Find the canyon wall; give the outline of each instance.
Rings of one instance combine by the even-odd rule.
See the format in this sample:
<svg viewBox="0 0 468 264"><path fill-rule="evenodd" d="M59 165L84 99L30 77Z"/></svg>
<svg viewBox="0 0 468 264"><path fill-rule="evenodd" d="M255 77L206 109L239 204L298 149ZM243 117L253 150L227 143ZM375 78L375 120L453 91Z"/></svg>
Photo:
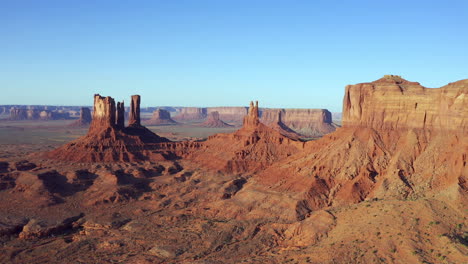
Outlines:
<svg viewBox="0 0 468 264"><path fill-rule="evenodd" d="M426 88L415 82L410 82L405 80L398 76L388 75L378 80L370 83L364 83L346 86L345 96L343 103L343 118L342 123L344 127L367 127L377 129L401 129L409 128L426 129L449 130L467 130L468 126L468 99L467 95L468 91L468 80L463 80L449 84L440 88Z"/></svg>

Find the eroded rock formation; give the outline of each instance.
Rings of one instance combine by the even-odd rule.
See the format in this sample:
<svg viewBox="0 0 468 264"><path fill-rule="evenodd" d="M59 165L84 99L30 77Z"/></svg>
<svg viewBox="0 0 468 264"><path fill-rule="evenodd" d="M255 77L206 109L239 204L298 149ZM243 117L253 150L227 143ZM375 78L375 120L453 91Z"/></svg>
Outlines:
<svg viewBox="0 0 468 264"><path fill-rule="evenodd" d="M133 95L131 98L130 112L129 115L129 125L130 127L134 126L133 127L141 126L140 113L140 96L138 95Z"/></svg>
<svg viewBox="0 0 468 264"><path fill-rule="evenodd" d="M305 150L270 167L258 176L258 180L269 186L276 186L280 190L295 190L303 195L303 200L297 204L298 219L311 211L328 206L359 202L368 199L401 199L434 196L445 199L466 200L466 195L461 195L467 191L466 180L468 173L468 149L467 110L468 80L459 81L437 89L429 89L395 76L387 76L374 82L347 86L343 109L343 127L319 140L307 142Z"/></svg>
<svg viewBox="0 0 468 264"><path fill-rule="evenodd" d="M213 111L208 114L208 117L206 121L199 125L205 127L218 128L227 127L231 127L233 126L226 123L222 120L220 119L220 115L217 111Z"/></svg>
<svg viewBox="0 0 468 264"><path fill-rule="evenodd" d="M154 111L151 119L146 122L146 124L151 125L170 125L177 124L177 122L172 119L169 111L162 109L158 109Z"/></svg>
<svg viewBox="0 0 468 264"><path fill-rule="evenodd" d="M325 109L263 109L261 117L262 122L268 125L276 125L278 117L278 111L281 116L281 122L285 128L299 134L303 135L306 137L319 137L329 133L335 131L336 126L332 121L331 113Z"/></svg>
<svg viewBox="0 0 468 264"><path fill-rule="evenodd" d="M224 121L226 122L233 123L241 123L244 117L245 116L246 116L248 112L248 108L246 107L208 107L207 110L208 115L212 112L218 112L219 114L219 118Z"/></svg>
<svg viewBox="0 0 468 264"><path fill-rule="evenodd" d="M207 117L207 113L206 108L192 107L183 107L185 108L181 108L179 113L174 118L174 120L184 122L189 122L200 121L206 118Z"/></svg>
<svg viewBox="0 0 468 264"><path fill-rule="evenodd" d="M86 107L82 107L80 111L80 115L79 119L72 123L70 126L77 127L84 127L89 126L92 120L91 113L90 109Z"/></svg>
<svg viewBox="0 0 468 264"><path fill-rule="evenodd" d="M10 120L51 120L66 119L70 119L70 115L68 112L60 110L51 111L49 110L30 109L18 108L11 108L10 111Z"/></svg>
<svg viewBox="0 0 468 264"><path fill-rule="evenodd" d="M468 90L468 81L464 80L449 84L443 87L437 89L425 88L418 83L405 80L398 76L389 75L373 82L347 86L343 103L343 126L350 127L358 126L379 129L405 129L410 128L446 130L466 130L468 127L468 122L466 118L468 115L468 100L467 96Z"/></svg>
<svg viewBox="0 0 468 264"><path fill-rule="evenodd" d="M146 160L152 158L151 148L151 144L165 142L169 142L166 138L160 137L149 130L140 124L139 110L140 96L132 96L131 113L131 122L128 127L122 127L123 121L123 103L116 108L114 99L110 97L103 97L97 94L94 97L94 108L92 121L87 135L57 149L46 154L47 157L57 159L86 162L107 161L105 162L116 161Z"/></svg>
<svg viewBox="0 0 468 264"><path fill-rule="evenodd" d="M297 152L303 147L303 143L298 141L293 140L282 135L277 131L261 123L259 119L259 113L258 102L255 103L251 102L248 112L243 121L243 127L234 133L228 134L217 134L208 138L202 147L193 151L189 158L208 168L231 173L238 173L253 172L261 170L276 162Z"/></svg>

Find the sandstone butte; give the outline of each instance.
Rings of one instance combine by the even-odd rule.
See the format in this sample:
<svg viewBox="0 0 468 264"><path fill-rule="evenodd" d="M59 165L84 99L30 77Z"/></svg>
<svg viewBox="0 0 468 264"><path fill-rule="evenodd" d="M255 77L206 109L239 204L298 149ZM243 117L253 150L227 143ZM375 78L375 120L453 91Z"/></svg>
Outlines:
<svg viewBox="0 0 468 264"><path fill-rule="evenodd" d="M280 123L283 128L294 133L301 135L304 137L319 137L332 132L336 130L336 125L332 121L332 115L328 110L324 109L267 109L262 110L261 120L263 123L277 127L278 119L281 119Z"/></svg>
<svg viewBox="0 0 468 264"><path fill-rule="evenodd" d="M124 125L124 106L123 102L119 102L116 107L114 99L110 97L102 97L97 94L94 97L94 108L92 120L88 132L85 136L80 138L46 154L47 157L65 160L86 162L109 161L122 161L145 160L152 156L151 152L147 151L149 145L156 143L169 142L169 140L158 136L140 124L140 96L136 95L132 96L131 101L129 124L126 128Z"/></svg>
<svg viewBox="0 0 468 264"><path fill-rule="evenodd" d="M82 107L80 111L80 114L79 119L70 124L70 126L75 127L85 127L89 126L92 120L90 109L86 107Z"/></svg>
<svg viewBox="0 0 468 264"><path fill-rule="evenodd" d="M204 127L217 128L227 127L231 127L233 126L229 124L220 119L220 115L219 112L215 111L211 112L209 112L208 117L206 121L200 124L200 126Z"/></svg>
<svg viewBox="0 0 468 264"><path fill-rule="evenodd" d="M406 199L422 197L433 197L460 202L466 205L466 178L468 174L467 156L468 150L468 98L468 80L463 80L435 89L424 88L418 83L407 81L398 76L386 76L376 81L347 86L343 104L343 127L319 140L307 142L304 150L275 164L256 176L260 183L278 190L291 190L298 194L297 215L299 220L311 211L321 208L359 202L371 199Z"/></svg>
<svg viewBox="0 0 468 264"><path fill-rule="evenodd" d="M206 108L190 107L185 107L180 109L180 112L173 118L177 121L183 121L188 122L199 121L204 119L207 117L207 113Z"/></svg>
<svg viewBox="0 0 468 264"><path fill-rule="evenodd" d="M154 111L152 116L150 120L146 121L145 124L150 125L170 125L177 124L177 122L172 119L169 111L162 109L158 109Z"/></svg>

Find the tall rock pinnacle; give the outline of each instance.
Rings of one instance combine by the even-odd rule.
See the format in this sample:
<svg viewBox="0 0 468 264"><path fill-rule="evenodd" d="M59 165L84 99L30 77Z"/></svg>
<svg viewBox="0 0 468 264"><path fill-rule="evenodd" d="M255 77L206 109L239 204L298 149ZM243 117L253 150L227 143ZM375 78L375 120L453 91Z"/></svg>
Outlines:
<svg viewBox="0 0 468 264"><path fill-rule="evenodd" d="M244 117L243 124L244 127L252 127L256 126L260 123L259 119L258 102L258 101L255 102L255 106L253 100L252 102L251 100L250 105L248 112L248 115Z"/></svg>
<svg viewBox="0 0 468 264"><path fill-rule="evenodd" d="M122 101L117 103L117 111L116 116L117 114L117 119L116 124L119 129L123 129L125 125L125 113L124 102Z"/></svg>
<svg viewBox="0 0 468 264"><path fill-rule="evenodd" d="M132 95L131 100L130 111L129 122L129 126L141 126L140 119L140 95Z"/></svg>

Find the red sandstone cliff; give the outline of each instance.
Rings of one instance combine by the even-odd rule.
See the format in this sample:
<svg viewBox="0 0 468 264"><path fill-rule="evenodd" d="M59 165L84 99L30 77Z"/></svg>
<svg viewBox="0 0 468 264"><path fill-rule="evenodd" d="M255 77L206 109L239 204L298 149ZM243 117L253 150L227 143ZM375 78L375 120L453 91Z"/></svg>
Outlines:
<svg viewBox="0 0 468 264"><path fill-rule="evenodd" d="M418 83L405 80L398 76L386 76L374 82L347 86L343 103L343 126L348 127L353 127L358 126L379 129L387 129L410 128L445 130L467 130L468 126L468 121L466 117L468 116L468 99L466 94L468 93L468 81L464 80L453 83L437 89L425 88Z"/></svg>
<svg viewBox="0 0 468 264"><path fill-rule="evenodd" d="M295 191L301 201L297 203L297 216L300 220L310 211L332 205L354 203L373 198L403 199L435 196L442 199L466 201L466 179L468 175L468 147L467 110L468 80L459 81L437 89L430 89L394 76L387 76L374 82L347 86L343 106L343 127L321 139L306 143L305 150L274 164L256 177L258 182L277 190Z"/></svg>

